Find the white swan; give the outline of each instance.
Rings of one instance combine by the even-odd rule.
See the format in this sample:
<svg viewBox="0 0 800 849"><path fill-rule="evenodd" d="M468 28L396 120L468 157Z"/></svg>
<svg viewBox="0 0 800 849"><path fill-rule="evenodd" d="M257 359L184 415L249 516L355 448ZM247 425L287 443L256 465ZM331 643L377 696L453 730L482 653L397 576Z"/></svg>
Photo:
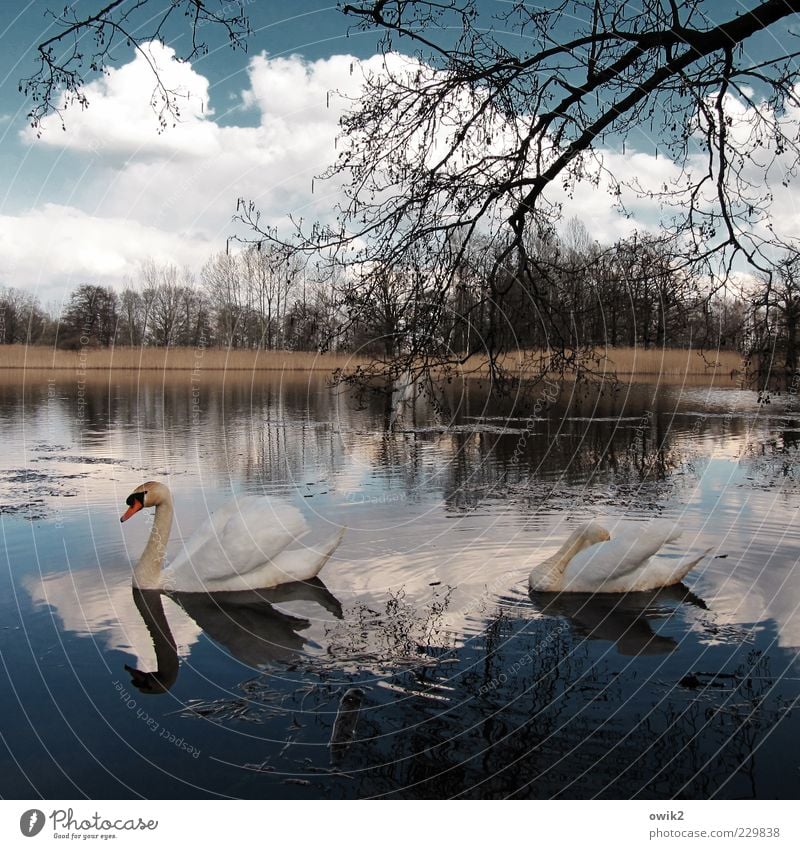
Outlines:
<svg viewBox="0 0 800 849"><path fill-rule="evenodd" d="M664 545L677 539L682 532L669 520L653 520L648 523L624 530L612 539L608 530L595 520L578 526L556 554L535 567L529 575L529 586L532 591L549 592L612 592L617 593L649 590L678 583L708 552L695 557L687 557L677 562L667 558L651 559Z"/></svg>
<svg viewBox="0 0 800 849"><path fill-rule="evenodd" d="M299 509L281 500L264 496L241 496L226 504L207 519L185 543L183 549L169 565L162 568L173 517L173 504L170 490L162 483L150 481L138 486L125 501L129 508L119 520L124 522L143 508L155 507L155 517L150 536L133 574L133 584L140 589L155 589L180 592L208 592L235 591L268 588L295 581L307 581L318 574L340 542L344 529L314 548L287 548L310 530Z"/></svg>

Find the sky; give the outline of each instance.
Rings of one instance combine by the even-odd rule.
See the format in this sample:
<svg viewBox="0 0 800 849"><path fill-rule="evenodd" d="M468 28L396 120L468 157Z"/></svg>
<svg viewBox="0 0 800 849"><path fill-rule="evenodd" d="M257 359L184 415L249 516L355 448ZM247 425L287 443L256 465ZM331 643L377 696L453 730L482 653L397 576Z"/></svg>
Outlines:
<svg viewBox="0 0 800 849"><path fill-rule="evenodd" d="M212 253L225 249L238 196L249 196L261 206L267 219L285 220L287 211L307 218L331 200L318 188L311 192L312 178L333 159L339 109L329 102L328 91L345 88L356 94L357 83L351 65L376 54L377 35L348 34L349 22L333 4L306 0L290 3L259 0L245 4L254 31L247 54L235 51L209 34L210 52L190 65L177 63L171 50L155 45L151 51L165 77L190 92L180 125L159 134L157 121L149 103L154 83L145 62L130 51L118 50L109 76L88 83L89 109L66 112L66 133L57 120L45 121L40 139L26 125L30 105L18 90L19 78L32 71L35 46L47 32L46 10L58 6L57 2L0 3L0 54L3 64L0 81L0 284L34 291L43 302L56 301L72 288L86 282L120 287L135 276L146 258L198 270Z"/></svg>
<svg viewBox="0 0 800 849"><path fill-rule="evenodd" d="M30 104L18 89L19 79L34 70L34 48L48 32L47 9L60 8L64 1L0 2L0 286L14 286L34 292L43 304L57 304L77 285L90 282L119 288L136 279L142 262L173 263L196 274L211 254L225 249L238 197L253 199L267 224L285 226L288 214L308 221L328 217L341 193L338 185L313 179L335 159L338 120L347 103L343 96L357 96L365 70L380 71L377 32L350 32L351 22L333 4L312 0L249 0L245 5L253 30L247 53L231 51L221 38L209 35L211 52L189 64L175 62L173 49L155 44L149 52L164 77L187 93L180 124L161 133L150 103L154 80L144 59L125 49L116 51L106 74L87 83L88 109L67 111L65 132L57 119L44 120L40 138L26 124ZM586 189L566 203L565 216L578 215L594 239L608 243L630 232L637 224L616 214L606 191ZM640 143L607 153L614 168L637 172L657 182L669 175L671 165L644 136ZM784 220L800 225L792 194L784 197ZM483 0L481 7L487 15L509 6L500 0ZM731 15L731 3L711 3L721 18ZM78 10L98 8L98 0L78 0ZM649 212L642 207L636 213L646 222Z"/></svg>

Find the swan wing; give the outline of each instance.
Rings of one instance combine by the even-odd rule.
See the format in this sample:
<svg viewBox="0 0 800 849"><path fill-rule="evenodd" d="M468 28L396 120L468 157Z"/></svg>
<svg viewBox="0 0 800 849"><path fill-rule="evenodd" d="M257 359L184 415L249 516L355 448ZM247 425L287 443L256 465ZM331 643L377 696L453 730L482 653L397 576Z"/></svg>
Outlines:
<svg viewBox="0 0 800 849"><path fill-rule="evenodd" d="M308 526L301 512L291 504L264 496L245 496L226 504L212 515L185 543L183 549L164 571L165 583L171 579L177 586L181 584L179 577L186 576L203 581L214 581L246 573L273 559L290 544L308 532Z"/></svg>
<svg viewBox="0 0 800 849"><path fill-rule="evenodd" d="M274 563L281 573L281 580L276 583L284 583L288 580L299 581L305 581L316 577L337 548L345 532L345 528L341 528L338 532L316 546L291 550L284 550L274 558Z"/></svg>
<svg viewBox="0 0 800 849"><path fill-rule="evenodd" d="M181 550L172 560L168 568L172 569L181 568L187 563L193 562L195 555L211 542L219 539L228 521L235 515L239 508L237 500L232 499L213 512L183 543Z"/></svg>
<svg viewBox="0 0 800 849"><path fill-rule="evenodd" d="M316 576L331 556L341 541L346 528L341 528L335 535L317 545L300 548L282 550L269 560L246 572L233 576L227 576L219 580L207 580L206 589L210 591L224 591L271 588L297 581L308 581Z"/></svg>
<svg viewBox="0 0 800 849"><path fill-rule="evenodd" d="M665 587L672 586L680 582L712 549L708 549L699 554L695 553L686 556L677 561L672 558L659 558L651 561L645 569L635 575L635 584L626 588L633 590L648 590L658 587Z"/></svg>
<svg viewBox="0 0 800 849"><path fill-rule="evenodd" d="M604 584L618 581L624 578L633 578L665 544L678 538L682 532L669 520L655 520L646 524L624 530L610 540L590 546L573 557L565 570L563 582L565 589L579 589L585 587L591 590L601 589Z"/></svg>

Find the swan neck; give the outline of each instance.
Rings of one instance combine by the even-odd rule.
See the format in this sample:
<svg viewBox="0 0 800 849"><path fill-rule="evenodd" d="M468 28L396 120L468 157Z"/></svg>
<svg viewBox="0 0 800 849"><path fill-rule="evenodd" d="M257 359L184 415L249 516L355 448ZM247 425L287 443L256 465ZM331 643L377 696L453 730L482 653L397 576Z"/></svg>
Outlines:
<svg viewBox="0 0 800 849"><path fill-rule="evenodd" d="M554 558L559 569L559 573L563 573L574 556L587 547L590 543L584 534L579 534L568 539L555 555Z"/></svg>
<svg viewBox="0 0 800 849"><path fill-rule="evenodd" d="M162 566L171 529L173 514L173 507L170 499L165 499L155 507L155 516L149 539L134 571L133 582L135 586L141 589L156 589L160 588Z"/></svg>
<svg viewBox="0 0 800 849"><path fill-rule="evenodd" d="M590 544L583 533L569 538L553 556L531 572L530 579L530 587L543 591L558 591L561 587L563 577L567 567L574 556Z"/></svg>

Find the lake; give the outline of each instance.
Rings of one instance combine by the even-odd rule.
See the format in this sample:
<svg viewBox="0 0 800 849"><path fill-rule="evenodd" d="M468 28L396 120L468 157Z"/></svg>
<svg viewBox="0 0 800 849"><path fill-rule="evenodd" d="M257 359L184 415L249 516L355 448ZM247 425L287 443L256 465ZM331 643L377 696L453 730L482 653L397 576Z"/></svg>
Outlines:
<svg viewBox="0 0 800 849"><path fill-rule="evenodd" d="M477 381L449 387L446 399L421 398L393 408L379 393L356 399L313 373L103 373L80 380L71 372L0 371L0 519L2 526L0 629L4 682L0 692L3 743L0 795L7 798L366 798L798 798L800 596L800 403L792 393L764 398L733 386L645 385L543 387L534 397L491 401ZM316 582L255 593L164 595L131 591L131 570L149 534L153 511L120 525L126 495L149 478L168 482L177 505L171 555L212 510L237 493L283 496L304 511L316 540L345 524L344 540ZM638 522L661 516L680 522L684 536L663 551L666 558L710 551L681 585L654 593L529 596L526 577L533 565L554 553L577 522L591 517ZM154 693L140 692L126 667L153 673Z"/></svg>

